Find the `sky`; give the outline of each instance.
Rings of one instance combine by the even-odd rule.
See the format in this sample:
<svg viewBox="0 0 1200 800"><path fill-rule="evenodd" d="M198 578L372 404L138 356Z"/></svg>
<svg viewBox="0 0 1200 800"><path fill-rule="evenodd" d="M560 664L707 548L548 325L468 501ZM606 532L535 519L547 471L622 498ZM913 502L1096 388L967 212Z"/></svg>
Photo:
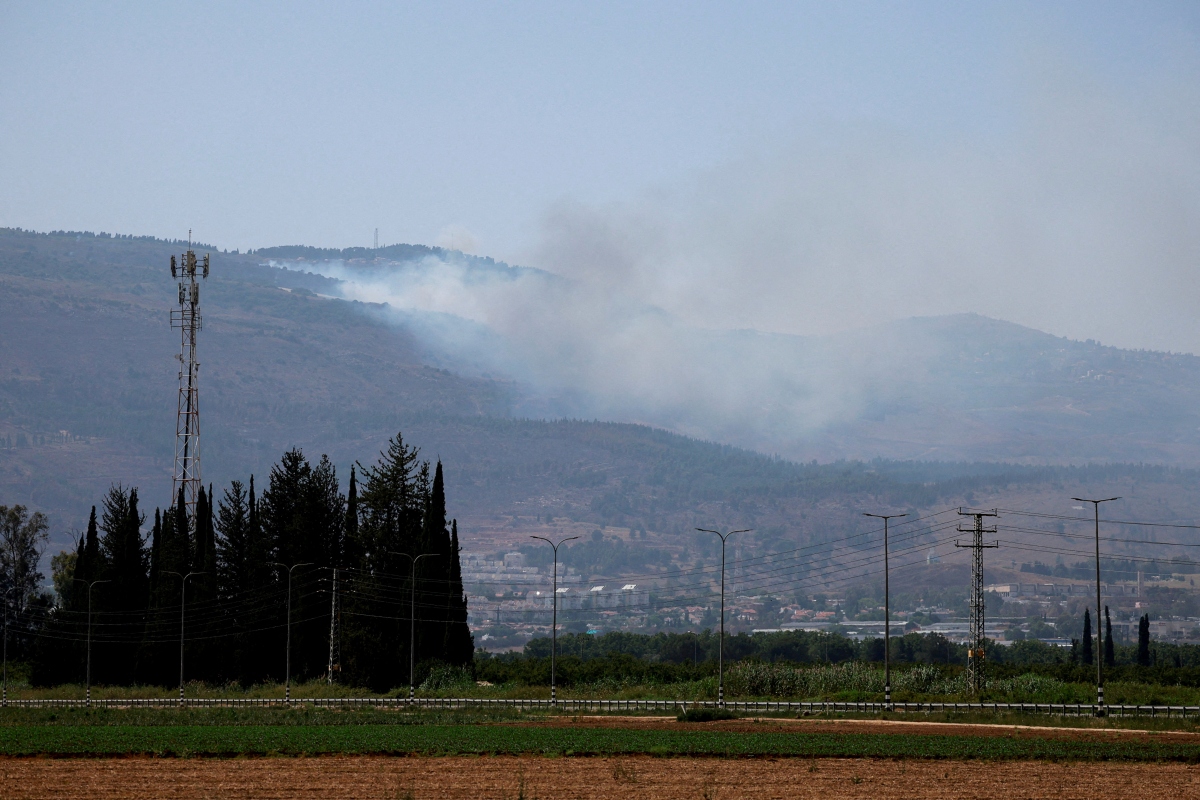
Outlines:
<svg viewBox="0 0 1200 800"><path fill-rule="evenodd" d="M427 3L61 3L0 1L0 226L195 237L232 250L292 243L338 247L400 242L437 244L545 269L661 307L691 325L804 334L833 333L895 318L975 311L1063 335L1124 346L1200 353L1200 6L1193 3Z"/></svg>

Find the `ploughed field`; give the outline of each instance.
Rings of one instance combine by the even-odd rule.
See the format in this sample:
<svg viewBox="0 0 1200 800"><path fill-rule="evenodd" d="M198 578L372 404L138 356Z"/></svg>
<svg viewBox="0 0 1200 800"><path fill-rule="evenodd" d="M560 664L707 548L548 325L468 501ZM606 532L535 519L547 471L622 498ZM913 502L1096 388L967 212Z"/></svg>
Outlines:
<svg viewBox="0 0 1200 800"><path fill-rule="evenodd" d="M1132 796L1200 797L1200 734L1177 730L1152 731L1111 728L963 724L872 719L747 719L690 724L663 717L570 716L492 720L414 715L409 721L385 724L380 714L351 715L338 724L305 723L303 715L253 715L236 724L222 715L164 714L159 718L139 712L128 718L109 712L71 718L11 715L0 727L0 797L7 798L260 798L621 798L902 798L1128 798Z"/></svg>
<svg viewBox="0 0 1200 800"><path fill-rule="evenodd" d="M957 761L914 759L695 758L638 756L556 758L526 756L442 757L333 756L310 758L186 759L140 757L113 759L0 759L0 784L5 798L216 798L528 798L637 800L641 798L710 798L723 800L785 798L907 798L1040 798L1101 800L1136 797L1200 797L1200 766L1179 763L1153 764L1123 762Z"/></svg>

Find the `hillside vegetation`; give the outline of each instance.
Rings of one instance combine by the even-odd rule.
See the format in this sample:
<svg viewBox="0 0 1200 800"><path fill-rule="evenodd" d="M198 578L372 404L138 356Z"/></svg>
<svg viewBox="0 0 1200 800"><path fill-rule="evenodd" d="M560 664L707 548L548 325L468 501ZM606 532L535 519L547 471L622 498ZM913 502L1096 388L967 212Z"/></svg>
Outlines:
<svg viewBox="0 0 1200 800"><path fill-rule="evenodd" d="M267 266L268 259L364 258L371 253L278 247L253 254L213 251L212 277L201 286L205 325L200 344L203 467L205 478L219 485L266 473L281 452L296 445L314 460L324 453L346 474L352 460L376 451L396 432L445 464L447 492L472 548L484 538L578 525L643 531L646 545L671 548L676 559L707 555L711 547L679 537L698 524L754 527L742 546L757 553L840 537L863 528L862 509L888 507L920 513L965 504L1061 510L1073 491L1110 491L1127 497L1120 519L1195 520L1198 474L1189 468L1131 465L1056 466L1055 447L1077 462L1153 461L1189 467L1198 452L1200 361L1190 356L1131 352L1065 340L981 317L912 320L871 336L903 336L915 330L932 347L922 363L933 364L895 392L887 393L852 426L817 433L810 445L824 463L798 462L624 422L514 419L522 387L499 377L469 377L439 367L424 341L360 303L329 299L330 279ZM0 446L0 498L49 513L56 547L67 545L67 532L82 530L90 508L114 482L139 487L145 507L170 505L178 336L168 325L175 289L166 263L185 243L76 233L37 234L6 229L0 233ZM904 439L920 459L847 461L842 456L895 452ZM448 255L434 248L404 245L381 254L395 260ZM962 460L963 447L941 446L969 428L979 456ZM492 261L456 255L478 270L512 269ZM362 269L387 269L383 262L362 261Z"/></svg>

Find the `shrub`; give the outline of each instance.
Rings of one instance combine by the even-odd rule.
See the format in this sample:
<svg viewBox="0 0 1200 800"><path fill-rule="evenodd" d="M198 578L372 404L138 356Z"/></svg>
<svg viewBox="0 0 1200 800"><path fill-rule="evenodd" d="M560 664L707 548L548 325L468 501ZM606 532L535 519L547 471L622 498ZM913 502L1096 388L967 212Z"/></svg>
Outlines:
<svg viewBox="0 0 1200 800"><path fill-rule="evenodd" d="M702 707L688 709L677 716L677 720L683 722L706 722L737 719L737 715L727 709Z"/></svg>

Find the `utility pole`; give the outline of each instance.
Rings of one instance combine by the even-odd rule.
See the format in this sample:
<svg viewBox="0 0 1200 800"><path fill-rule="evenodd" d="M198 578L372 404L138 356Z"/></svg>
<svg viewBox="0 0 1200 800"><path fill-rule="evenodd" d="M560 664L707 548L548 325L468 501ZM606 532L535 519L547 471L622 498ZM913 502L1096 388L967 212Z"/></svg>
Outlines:
<svg viewBox="0 0 1200 800"><path fill-rule="evenodd" d="M287 625L285 683L285 703L290 703L290 659L291 651L290 647L291 633L291 601L292 595L291 588L292 572L295 568L312 565L311 562L298 563L290 566L277 562L270 562L268 564L286 569L288 574L287 603Z"/></svg>
<svg viewBox="0 0 1200 800"><path fill-rule="evenodd" d="M7 587L4 594L3 623L3 696L2 703L3 707L7 707L7 631L8 613L9 597L12 587Z"/></svg>
<svg viewBox="0 0 1200 800"><path fill-rule="evenodd" d="M984 528L983 517L997 517L997 510L983 511L960 508L958 513L963 516L972 516L975 524L970 528L957 527L958 532L973 533L973 538L970 544L955 542L956 547L971 548L973 552L972 567L972 585L969 603L970 613L970 628L968 650L967 685L969 693L976 694L984 688L985 642L985 606L982 549L998 547L998 541L990 544L984 544L983 533L996 533L996 527Z"/></svg>
<svg viewBox="0 0 1200 800"><path fill-rule="evenodd" d="M885 573L885 685L885 710L892 710L890 678L890 597L888 539L888 527L890 519L906 517L907 514L884 515L864 512L864 516L882 519L884 523L884 551Z"/></svg>
<svg viewBox="0 0 1200 800"><path fill-rule="evenodd" d="M198 371L197 345L198 333L202 328L197 277L204 279L208 277L210 266L209 253L199 260L191 247L191 232L189 231L189 249L182 255L179 264L173 254L170 259L170 270L173 278L178 279L178 309L171 310L171 326L181 330L181 351L177 357L180 364L177 409L176 442L173 478L172 499L177 498L182 486L188 518L194 520L196 502L201 483L199 435Z"/></svg>
<svg viewBox="0 0 1200 800"><path fill-rule="evenodd" d="M85 583L88 587L88 617L86 663L86 686L85 703L87 707L90 707L90 674L91 652L92 612L92 590L93 586L99 583L103 583L112 582L109 580L97 580L89 582L81 579L74 579L75 582Z"/></svg>
<svg viewBox="0 0 1200 800"><path fill-rule="evenodd" d="M1113 497L1101 499L1088 499L1073 497L1076 502L1090 502L1094 505L1095 537L1096 591L1097 613L1096 617L1097 645L1094 651L1096 660L1097 688L1097 705L1096 716L1105 716L1104 701L1104 691L1102 666L1103 660L1103 636L1100 625L1102 608L1101 603L1101 587L1098 508L1101 503L1122 499L1118 497Z"/></svg>
<svg viewBox="0 0 1200 800"><path fill-rule="evenodd" d="M206 574L203 572L190 572L185 575L175 571L165 571L166 573L176 575L181 577L181 618L180 641L180 668L179 701L181 707L184 701L184 635L186 592L186 583L187 579L195 575Z"/></svg>
<svg viewBox="0 0 1200 800"><path fill-rule="evenodd" d="M415 695L414 676L415 670L415 574L417 561L425 557L435 557L440 554L432 553L420 554L414 558L410 554L398 552L386 551L391 554L406 557L411 561L410 599L410 644L409 648L410 660L409 703L413 702Z"/></svg>
<svg viewBox="0 0 1200 800"><path fill-rule="evenodd" d="M577 536L567 537L561 540L556 544L546 537L536 536L530 537L545 541L551 545L553 550L552 599L552 630L551 677L551 700L552 706L556 706L556 643L557 621L557 548L567 541L581 538Z"/></svg>
<svg viewBox="0 0 1200 800"><path fill-rule="evenodd" d="M697 531L717 534L721 541L721 606L719 652L719 673L718 700L720 708L724 708L723 673L723 646L725 635L725 547L727 539L735 533L750 532L751 529L743 529L731 531L723 534L716 530L696 528Z"/></svg>
<svg viewBox="0 0 1200 800"><path fill-rule="evenodd" d="M334 671L340 671L340 624L338 602L338 569L334 567L332 578L331 609L329 643L329 654L327 676L327 684L333 684Z"/></svg>

